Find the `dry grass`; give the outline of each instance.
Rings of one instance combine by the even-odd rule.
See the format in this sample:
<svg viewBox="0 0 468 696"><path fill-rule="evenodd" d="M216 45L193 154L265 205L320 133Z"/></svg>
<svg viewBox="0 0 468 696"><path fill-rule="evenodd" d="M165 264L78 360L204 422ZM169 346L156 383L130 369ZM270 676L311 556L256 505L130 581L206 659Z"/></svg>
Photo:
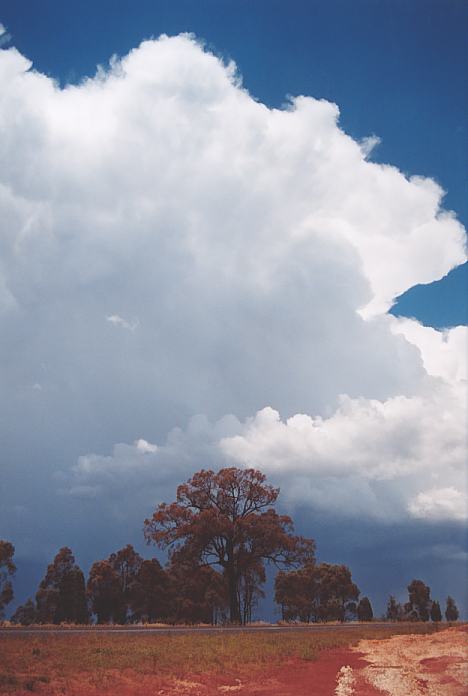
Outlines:
<svg viewBox="0 0 468 696"><path fill-rule="evenodd" d="M103 693L117 675L128 675L133 681L151 677L159 680L165 677L180 679L189 674L227 673L284 662L292 658L314 660L320 651L328 648L354 645L361 639L377 639L403 633L429 633L436 629L429 625L397 625L390 627L374 627L367 625L351 631L337 627L334 631L320 632L295 631L285 632L232 632L172 634L103 632L91 629L85 632L53 633L44 630L41 634L15 633L0 636L0 694L36 692L47 693L80 693L71 686L79 681ZM82 693L95 693L83 687Z"/></svg>

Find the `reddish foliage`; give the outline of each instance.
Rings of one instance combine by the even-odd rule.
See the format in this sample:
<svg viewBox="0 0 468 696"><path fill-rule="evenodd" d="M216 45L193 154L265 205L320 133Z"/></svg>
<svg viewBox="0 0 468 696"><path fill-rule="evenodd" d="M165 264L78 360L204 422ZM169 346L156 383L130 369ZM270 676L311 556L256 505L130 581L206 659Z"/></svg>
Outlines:
<svg viewBox="0 0 468 696"><path fill-rule="evenodd" d="M37 619L39 623L57 623L66 622L87 623L89 619L87 607L84 576L81 570L76 563L71 548L64 547L59 550L52 563L48 566L45 577L41 582L36 596L37 612Z"/></svg>
<svg viewBox="0 0 468 696"><path fill-rule="evenodd" d="M316 565L312 562L308 562L305 566L297 570L278 573L275 584L275 600L281 606L283 619L290 620L298 619L305 622L316 621L330 621L337 620L344 621L348 614L355 614L356 608L355 602L360 594L357 587L352 581L350 569L345 566L323 563Z"/></svg>
<svg viewBox="0 0 468 696"><path fill-rule="evenodd" d="M145 538L163 548L170 547L173 560L181 559L193 565L214 565L221 568L227 585L230 618L231 622L241 622L250 612L241 607L242 598L248 602L253 599L263 578L263 563L268 562L290 566L313 557L314 542L293 535L293 524L290 517L279 515L272 507L278 496L280 490L265 483L265 477L261 472L251 469L225 468L216 473L210 470L198 472L185 484L178 487L176 501L170 504L161 503L150 519L145 520Z"/></svg>

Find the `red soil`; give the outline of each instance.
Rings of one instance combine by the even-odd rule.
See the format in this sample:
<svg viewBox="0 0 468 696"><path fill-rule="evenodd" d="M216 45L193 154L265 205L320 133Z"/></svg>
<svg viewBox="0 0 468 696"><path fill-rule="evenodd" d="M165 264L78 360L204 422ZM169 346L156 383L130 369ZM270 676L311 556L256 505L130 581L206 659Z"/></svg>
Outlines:
<svg viewBox="0 0 468 696"><path fill-rule="evenodd" d="M329 650L321 653L316 661L293 659L282 665L248 666L226 674L200 674L192 672L181 673L178 679L152 673L142 673L131 669L105 670L97 677L85 672L67 678L53 671L48 682L42 682L38 676L30 685L14 690L0 686L0 696L7 695L27 696L33 691L44 696L175 696L278 696L384 696L462 696L466 694L467 674L466 632L462 629L449 629L429 636L405 635L382 640L360 641L358 648Z"/></svg>
<svg viewBox="0 0 468 696"><path fill-rule="evenodd" d="M245 669L241 673L221 675L209 674L186 674L179 679L169 679L159 678L152 675L144 675L128 670L117 672L107 672L104 687L102 682L98 685L77 676L76 680L62 680L58 674L49 684L34 683L34 692L49 696L61 694L68 696L108 696L117 694L121 696L219 696L227 695L252 696L335 696L341 669L346 666L352 667L354 677L354 690L338 692L340 696L355 694L362 696L382 696L382 692L376 689L366 682L359 673L368 663L361 658L359 653L348 649L336 649L323 652L315 662L296 659L280 666L267 666L263 668ZM14 691L19 696L27 696L31 690Z"/></svg>

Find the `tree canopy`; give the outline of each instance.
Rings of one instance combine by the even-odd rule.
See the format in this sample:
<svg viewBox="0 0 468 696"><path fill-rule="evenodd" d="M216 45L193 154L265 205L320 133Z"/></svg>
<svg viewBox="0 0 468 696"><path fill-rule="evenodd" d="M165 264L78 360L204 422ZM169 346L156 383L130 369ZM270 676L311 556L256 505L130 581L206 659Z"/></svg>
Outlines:
<svg viewBox="0 0 468 696"><path fill-rule="evenodd" d="M294 620L298 619L305 622L338 620L343 621L347 618L356 614L356 601L359 595L359 590L352 580L351 572L347 566L324 563L316 565L310 560L302 568L287 572L282 571L278 573L275 583L275 600L281 607L283 620Z"/></svg>
<svg viewBox="0 0 468 696"><path fill-rule="evenodd" d="M280 515L273 508L280 490L266 483L266 478L261 472L251 469L225 468L216 473L210 470L203 470L197 473L185 484L178 487L175 502L159 504L151 519L145 520L144 532L148 542L153 542L162 548L169 548L172 559L183 559L199 566L217 566L222 570L227 587L230 622L241 623L245 615L242 605L242 587L255 572L257 585L263 580L262 569L266 561L285 567L301 563L308 558L313 558L315 542L293 535L293 524L290 516Z"/></svg>
<svg viewBox="0 0 468 696"><path fill-rule="evenodd" d="M138 552L129 544L123 548L113 553L105 560L95 562L91 567L87 585L87 594L92 612L96 615L98 623L125 623L143 620L150 621L167 618L170 612L169 576L156 559L144 560Z"/></svg>
<svg viewBox="0 0 468 696"><path fill-rule="evenodd" d="M372 621L373 617L373 611L371 603L368 597L363 597L359 602L357 609L357 617L359 621L367 622Z"/></svg>
<svg viewBox="0 0 468 696"><path fill-rule="evenodd" d="M111 622L118 623L124 620L125 616L121 589L118 574L107 559L101 561L96 561L91 567L86 588L91 610L96 615L98 624Z"/></svg>
<svg viewBox="0 0 468 696"><path fill-rule="evenodd" d="M395 598L393 595L390 595L387 605L386 613L385 618L391 621L398 621L402 619L403 615L403 609L401 605Z"/></svg>
<svg viewBox="0 0 468 696"><path fill-rule="evenodd" d="M431 607L430 615L431 621L436 622L436 623L441 621L442 619L442 615L440 605L438 601L433 601Z"/></svg>
<svg viewBox="0 0 468 696"><path fill-rule="evenodd" d="M38 619L37 615L36 606L32 599L30 598L22 605L18 606L11 618L11 622L15 624L20 624L26 626L31 625L37 623Z"/></svg>
<svg viewBox="0 0 468 696"><path fill-rule="evenodd" d="M152 622L159 620L168 618L168 608L170 593L170 581L168 575L162 567L158 560L154 558L149 560L143 560L138 571L137 581L135 582L133 590L131 607L133 620Z"/></svg>
<svg viewBox="0 0 468 696"><path fill-rule="evenodd" d="M408 586L409 601L405 606L405 612L408 618L415 620L428 621L430 616L431 601L430 594L430 589L422 580L414 579Z"/></svg>
<svg viewBox="0 0 468 696"><path fill-rule="evenodd" d="M71 548L64 547L59 550L52 563L48 566L45 577L41 582L36 596L37 612L37 619L39 623L59 623L63 622L82 623L87 623L89 619L86 597L84 575L76 563Z"/></svg>
<svg viewBox="0 0 468 696"><path fill-rule="evenodd" d="M447 622L454 622L458 620L459 616L459 612L454 599L450 596L448 596L446 602L446 606L445 615Z"/></svg>

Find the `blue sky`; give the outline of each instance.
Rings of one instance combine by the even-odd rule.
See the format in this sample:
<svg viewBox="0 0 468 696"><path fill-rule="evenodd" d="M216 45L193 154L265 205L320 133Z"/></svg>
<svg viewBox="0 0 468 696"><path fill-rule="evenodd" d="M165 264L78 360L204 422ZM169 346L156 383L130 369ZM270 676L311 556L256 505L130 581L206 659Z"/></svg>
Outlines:
<svg viewBox="0 0 468 696"><path fill-rule="evenodd" d="M463 607L466 554L463 539L466 508L463 472L465 435L467 272L463 226L468 222L466 195L466 3L456 1L238 2L31 2L2 0L0 70L5 99L0 100L0 314L2 382L0 437L4 443L2 535L16 543L18 558L17 596L25 600L59 545L70 544L84 568L130 541L143 551L140 525L157 501L172 499L176 485L201 466L256 465L281 487L281 507L297 519L300 532L316 537L321 560L350 563L359 585L381 611L388 593L400 594L414 575L424 576L441 600L449 591ZM161 33L173 37L188 31L197 38L157 41ZM248 97L226 64L233 59Z"/></svg>
<svg viewBox="0 0 468 696"><path fill-rule="evenodd" d="M97 63L106 65L111 54L123 55L145 38L190 31L206 41L207 46L221 56L235 59L250 94L271 106L282 106L287 95L305 94L336 102L340 107L343 130L358 138L374 133L382 139L373 160L392 163L407 173L434 177L446 191L444 206L453 210L466 226L468 219L466 182L467 152L466 28L468 19L468 8L463 0L358 0L306 1L258 0L251 2L244 0L168 0L129 2L125 0L71 3L52 1L3 0L1 11L2 21L14 38L13 44L33 61L35 68L59 80L63 84L94 75ZM394 313L420 318L424 323L439 327L467 323L468 265L463 266L436 285L408 291L395 306Z"/></svg>

